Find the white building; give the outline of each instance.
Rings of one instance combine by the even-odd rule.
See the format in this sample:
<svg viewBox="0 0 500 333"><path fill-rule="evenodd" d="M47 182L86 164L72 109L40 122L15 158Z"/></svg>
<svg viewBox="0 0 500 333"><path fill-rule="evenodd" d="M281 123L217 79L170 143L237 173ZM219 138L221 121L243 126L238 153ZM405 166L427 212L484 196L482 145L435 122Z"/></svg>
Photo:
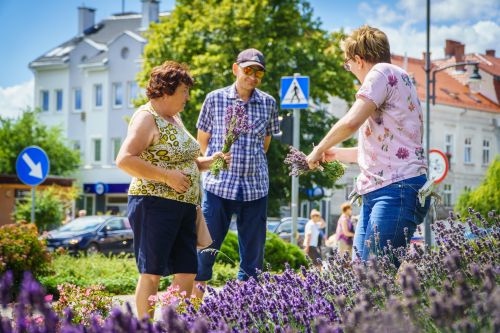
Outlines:
<svg viewBox="0 0 500 333"><path fill-rule="evenodd" d="M468 78L474 69L469 66L440 72L436 75L435 104L430 106L430 148L440 150L449 156L450 168L448 175L439 185L438 190L442 196L443 203L438 211L438 217L446 217L464 190L476 188L480 184L486 173L488 167L500 151L500 58L495 57L494 50L487 50L485 54L464 54L465 46L458 42L447 40L445 49L446 59L433 61L433 68L448 64L464 61L479 61L480 84L472 84ZM421 102L425 124L426 108L426 88L425 63L424 59L407 58L393 54L392 63L406 69L413 78ZM339 184L346 184L343 189L332 191L330 198L330 216L335 217L340 214L340 204L345 202L359 171L356 165L351 165ZM339 119L349 110L346 102L337 98L330 98L329 111ZM302 212L307 211L303 207Z"/></svg>
<svg viewBox="0 0 500 333"><path fill-rule="evenodd" d="M127 119L135 111L131 101L140 94L135 78L141 67L141 55L146 42L142 35L152 21L158 21L159 13L159 0L142 0L143 6L142 14L130 13L116 14L96 24L95 19L95 10L87 7L79 7L78 34L72 38L32 61L29 65L34 74L35 106L42 108L41 121L50 126L61 125L64 133L73 143L75 149L80 151L82 163L79 176L85 195L77 204L78 208L85 208L89 214L111 211L116 212L126 212L127 191L131 178L115 166L115 159L121 144L126 135Z"/></svg>

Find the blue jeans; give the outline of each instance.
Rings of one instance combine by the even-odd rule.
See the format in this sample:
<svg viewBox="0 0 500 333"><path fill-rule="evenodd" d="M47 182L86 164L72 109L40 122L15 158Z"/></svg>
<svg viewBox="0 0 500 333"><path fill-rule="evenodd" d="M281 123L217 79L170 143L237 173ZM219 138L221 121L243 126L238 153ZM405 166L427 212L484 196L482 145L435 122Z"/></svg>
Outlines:
<svg viewBox="0 0 500 333"><path fill-rule="evenodd" d="M367 260L371 254L377 255L382 254L389 240L393 248L404 247L409 244L410 240L418 225L422 223L429 209L430 203L430 197L427 197L423 208L418 199L417 193L427 180L425 174L417 177L404 180L391 184L362 196L362 204L361 211L358 223L356 227L353 245L353 260L359 256L362 260ZM395 265L400 265L396 261Z"/></svg>
<svg viewBox="0 0 500 333"><path fill-rule="evenodd" d="M240 269L238 273L238 279L244 281L257 276L257 270L263 270L264 251L266 236L267 202L267 196L253 201L242 201L242 193L239 193L237 200L231 200L222 198L206 190L202 208L213 242L210 247L219 250L227 234L229 227L232 215L236 213L237 219L238 243L239 247L240 263ZM215 260L215 255L209 252L198 252L198 273L195 279L197 281L209 281L212 277L213 267Z"/></svg>

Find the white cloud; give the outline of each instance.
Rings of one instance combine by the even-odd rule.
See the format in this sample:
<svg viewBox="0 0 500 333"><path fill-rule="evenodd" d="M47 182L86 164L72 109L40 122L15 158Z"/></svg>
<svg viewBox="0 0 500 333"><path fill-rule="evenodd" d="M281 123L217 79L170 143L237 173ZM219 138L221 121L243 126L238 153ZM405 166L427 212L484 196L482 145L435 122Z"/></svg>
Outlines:
<svg viewBox="0 0 500 333"><path fill-rule="evenodd" d="M467 21L485 19L498 19L500 11L500 3L496 0L431 0L431 23L442 22L447 22L456 20L463 21ZM426 2L422 0L400 0L396 6L404 13L405 17L411 20L425 20L426 16Z"/></svg>
<svg viewBox="0 0 500 333"><path fill-rule="evenodd" d="M20 115L25 108L29 107L33 107L33 99L34 80L29 81L18 85L4 88L0 86L0 116L5 117L14 118Z"/></svg>
<svg viewBox="0 0 500 333"><path fill-rule="evenodd" d="M465 53L472 53L476 52L484 54L486 49L493 49L498 48L498 42L500 39L500 25L491 21L479 21L473 25L459 24L451 25L431 26L431 53L433 59L444 57L445 39L453 39L465 44ZM387 26L379 28L384 31L388 36L391 46L391 52L402 55L406 52L411 57L421 58L426 46L426 35L425 31L418 31L414 26L408 26L399 28L395 28Z"/></svg>
<svg viewBox="0 0 500 333"><path fill-rule="evenodd" d="M500 2L496 0L431 0L431 53L433 59L444 57L445 39L451 39L456 40L465 44L465 53L471 53L475 52L484 53L486 49L497 49L500 44L500 22L498 18L500 14ZM422 0L399 0L396 6L389 7L375 0L368 0L358 5L358 12L365 19L367 23L384 31L389 37L392 53L403 55L405 51L411 57L421 58L426 46L425 20L426 16L426 2Z"/></svg>
<svg viewBox="0 0 500 333"><path fill-rule="evenodd" d="M363 2L358 5L358 10L362 16L366 19L367 23L376 26L384 25L402 21L404 18L404 16L399 14L392 10L386 5L380 5L370 4L366 2Z"/></svg>

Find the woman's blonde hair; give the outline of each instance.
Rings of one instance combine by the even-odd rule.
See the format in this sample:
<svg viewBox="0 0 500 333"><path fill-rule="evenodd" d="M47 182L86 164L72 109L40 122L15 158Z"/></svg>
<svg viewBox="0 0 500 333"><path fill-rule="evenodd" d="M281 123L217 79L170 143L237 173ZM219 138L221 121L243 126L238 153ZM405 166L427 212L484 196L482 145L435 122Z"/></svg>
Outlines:
<svg viewBox="0 0 500 333"><path fill-rule="evenodd" d="M354 31L345 39L341 42L341 47L345 53L346 59L352 59L356 55L357 55L369 63L375 64L378 63L391 63L390 46L386 34L379 29L364 25Z"/></svg>

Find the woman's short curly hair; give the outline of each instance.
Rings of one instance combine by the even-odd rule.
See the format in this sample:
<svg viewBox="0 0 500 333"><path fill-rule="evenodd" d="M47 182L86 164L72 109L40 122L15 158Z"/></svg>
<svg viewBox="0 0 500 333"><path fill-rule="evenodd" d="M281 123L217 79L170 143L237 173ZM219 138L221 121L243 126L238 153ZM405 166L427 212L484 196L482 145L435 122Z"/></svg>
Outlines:
<svg viewBox="0 0 500 333"><path fill-rule="evenodd" d="M172 61L166 61L161 65L153 68L146 89L146 94L149 99L159 98L166 94L170 96L174 94L178 86L183 83L190 88L194 85L194 80L190 73L187 65Z"/></svg>
<svg viewBox="0 0 500 333"><path fill-rule="evenodd" d="M375 64L380 63L391 63L390 45L386 34L380 30L367 25L364 25L359 28L354 30L350 35L341 42L341 47L345 53L346 59L352 59L356 55L357 55L369 63Z"/></svg>

